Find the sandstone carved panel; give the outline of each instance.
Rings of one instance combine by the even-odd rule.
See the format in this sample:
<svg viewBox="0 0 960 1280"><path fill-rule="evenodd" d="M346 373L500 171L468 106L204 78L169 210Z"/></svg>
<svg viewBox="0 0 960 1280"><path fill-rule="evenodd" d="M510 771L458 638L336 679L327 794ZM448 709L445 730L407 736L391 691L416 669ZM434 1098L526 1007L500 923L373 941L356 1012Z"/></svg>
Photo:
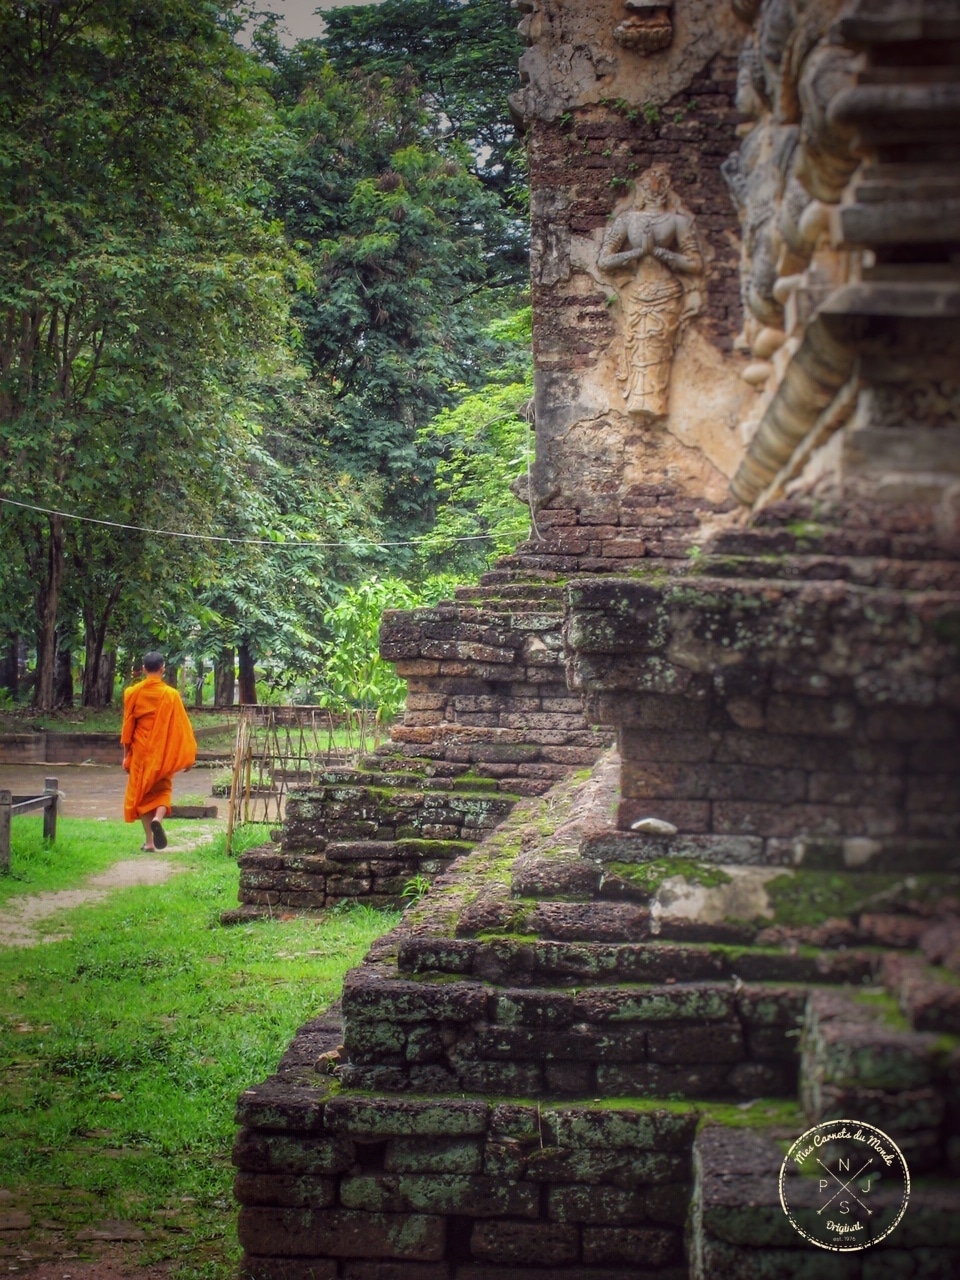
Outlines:
<svg viewBox="0 0 960 1280"><path fill-rule="evenodd" d="M683 324L700 310L701 301L698 283L704 266L693 217L682 208L670 184L669 172L662 166L654 166L638 179L635 204L615 217L603 239L597 263L600 270L612 276L621 305L620 343L617 378L629 413L649 420L667 414L671 370Z"/></svg>

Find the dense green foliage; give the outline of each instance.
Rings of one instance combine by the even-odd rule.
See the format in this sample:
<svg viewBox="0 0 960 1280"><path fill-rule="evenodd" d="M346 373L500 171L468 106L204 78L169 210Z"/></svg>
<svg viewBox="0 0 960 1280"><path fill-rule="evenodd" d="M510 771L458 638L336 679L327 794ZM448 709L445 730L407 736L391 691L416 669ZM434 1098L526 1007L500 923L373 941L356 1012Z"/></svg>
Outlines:
<svg viewBox="0 0 960 1280"><path fill-rule="evenodd" d="M32 702L42 710L71 701L78 656L84 705L102 705L133 654L157 646L199 678L213 663L218 701L232 701L237 658L241 700L255 700L257 674L276 691L306 682L328 700L399 697L363 675L375 669L375 620L351 674L330 668L340 603L376 597L380 607L423 598L423 576L450 570L473 572L523 532L524 514L505 487L526 466L520 408L528 396L528 335L506 318L522 305L526 249L520 152L506 110L518 49L508 0L395 0L332 12L327 39L282 48L273 19L262 20L246 50L234 39L248 13L239 0L61 0L26 0L0 11L0 495L28 506L0 505L0 684L16 693L24 653L31 653Z"/></svg>

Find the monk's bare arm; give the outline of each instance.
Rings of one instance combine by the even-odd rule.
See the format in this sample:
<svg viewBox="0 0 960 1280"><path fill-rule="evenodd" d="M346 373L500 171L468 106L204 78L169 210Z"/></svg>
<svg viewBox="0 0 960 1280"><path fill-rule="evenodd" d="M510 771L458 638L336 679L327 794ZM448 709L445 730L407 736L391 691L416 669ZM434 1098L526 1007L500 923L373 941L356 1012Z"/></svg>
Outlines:
<svg viewBox="0 0 960 1280"><path fill-rule="evenodd" d="M120 742L123 749L123 763L127 768L131 754L136 720L134 713L134 694L132 689L126 689L124 693L124 715L120 738Z"/></svg>

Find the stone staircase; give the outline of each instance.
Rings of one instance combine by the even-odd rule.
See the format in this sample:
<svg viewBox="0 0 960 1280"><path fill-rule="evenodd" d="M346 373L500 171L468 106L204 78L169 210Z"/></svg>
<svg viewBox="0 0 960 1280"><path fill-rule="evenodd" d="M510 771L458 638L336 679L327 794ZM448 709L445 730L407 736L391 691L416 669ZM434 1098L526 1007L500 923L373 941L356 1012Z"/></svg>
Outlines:
<svg viewBox="0 0 960 1280"><path fill-rule="evenodd" d="M960 876L799 868L697 859L695 845L674 853L678 837L643 838L616 831L618 759L608 754L586 781L567 778L542 797L522 800L502 826L437 879L433 889L346 979L340 1023L319 1055L306 1027L276 1077L241 1098L238 1190L246 1271L257 1280L307 1276L453 1280L507 1280L550 1275L606 1280L622 1277L810 1276L863 1278L952 1275L960 1260L955 1220L960 1194L943 1178L956 1168L960 1119L955 1102L960 1058L949 1011L934 1013L910 981L956 982L955 912ZM902 1250L851 1258L811 1250L788 1224L777 1199L777 1173L787 1145L813 1123L849 1113L894 1133L913 1172L928 1179L913 1195L930 1233L924 1271L903 1271ZM605 861L593 855L628 839L645 855L641 860Z"/></svg>
<svg viewBox="0 0 960 1280"><path fill-rule="evenodd" d="M292 792L279 838L240 855L240 907L222 914L222 924L239 923L278 912L318 911L346 900L361 899L372 906L396 906L425 888L417 879L436 876L507 816L517 797L501 789L497 780L473 773L468 765L391 755L364 758L359 767L324 771L318 784Z"/></svg>
<svg viewBox="0 0 960 1280"><path fill-rule="evenodd" d="M278 838L240 856L239 908L222 913L222 923L232 924L284 912L315 912L353 898L375 906L401 906L420 879L430 880L500 821L519 797L540 795L571 771L591 766L612 736L585 723L580 696L567 689L563 653L564 574L630 572L650 554L684 556L684 530L698 525L689 499L678 498L670 485L638 485L623 516L608 512L584 527L576 510L543 512L540 536L499 561L475 586L457 587L453 599L429 608L387 612L381 633L381 653L409 683L403 721L392 728L390 741L354 768L329 769L317 785L293 789ZM672 499L683 509L674 511L663 505Z"/></svg>

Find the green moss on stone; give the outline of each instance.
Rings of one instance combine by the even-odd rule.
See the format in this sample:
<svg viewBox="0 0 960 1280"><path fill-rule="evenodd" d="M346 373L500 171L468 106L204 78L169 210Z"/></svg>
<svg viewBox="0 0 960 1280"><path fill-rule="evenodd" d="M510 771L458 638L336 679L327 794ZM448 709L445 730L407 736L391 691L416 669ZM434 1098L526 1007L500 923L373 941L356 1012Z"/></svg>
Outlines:
<svg viewBox="0 0 960 1280"><path fill-rule="evenodd" d="M651 897L664 881L678 875L689 883L696 884L706 887L713 887L731 882L732 877L718 865L701 863L693 860L679 857L671 857L640 864L614 862L605 865L604 875L618 878L638 887L648 890Z"/></svg>
<svg viewBox="0 0 960 1280"><path fill-rule="evenodd" d="M949 875L908 876L885 873L807 871L801 869L772 879L765 886L775 922L789 926L816 926L829 919L849 917L863 911L887 910L901 896L915 900L935 900L946 894L955 893L960 885L960 877Z"/></svg>

